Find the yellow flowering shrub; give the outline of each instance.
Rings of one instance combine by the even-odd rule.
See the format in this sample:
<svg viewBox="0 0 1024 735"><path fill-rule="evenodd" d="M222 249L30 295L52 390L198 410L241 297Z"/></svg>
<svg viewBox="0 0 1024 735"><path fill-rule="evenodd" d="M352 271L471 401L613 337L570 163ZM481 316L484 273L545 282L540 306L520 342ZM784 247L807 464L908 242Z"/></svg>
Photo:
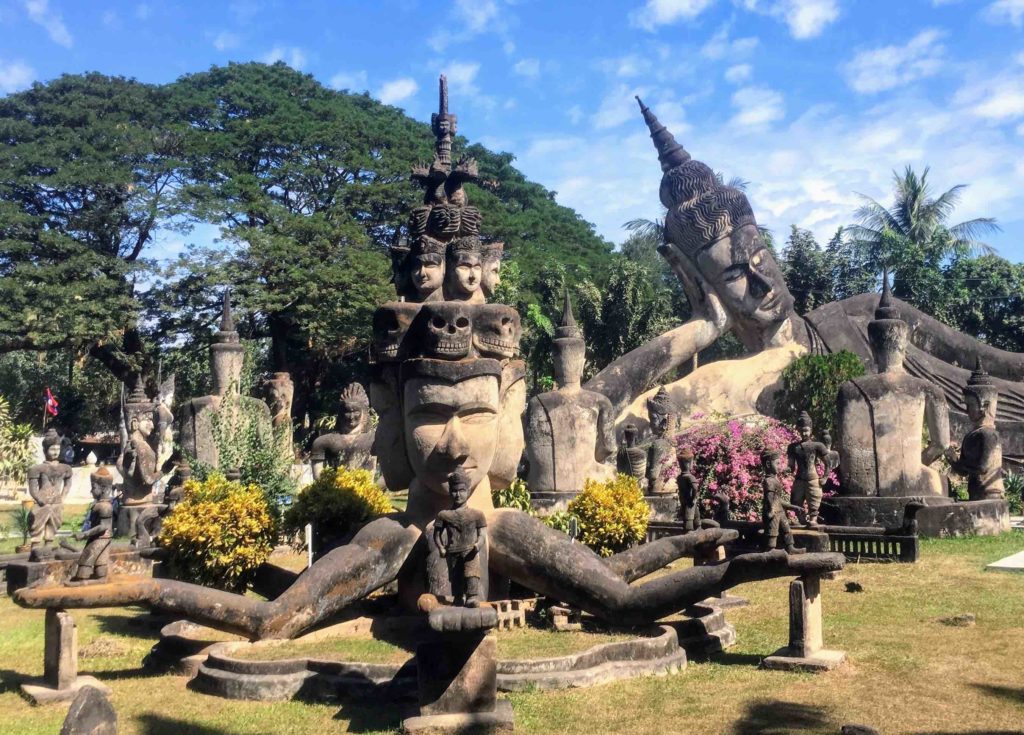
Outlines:
<svg viewBox="0 0 1024 735"><path fill-rule="evenodd" d="M191 480L183 487L183 498L166 519L158 541L168 552L170 570L173 576L182 580L234 591L244 590L252 574L269 557L277 537L276 525L265 494L258 486L228 481L216 472L204 481Z"/></svg>
<svg viewBox="0 0 1024 735"><path fill-rule="evenodd" d="M636 480L620 473L616 478L603 482L587 479L582 492L569 503L567 511L578 519L581 541L602 556L609 556L627 549L645 539L650 513L650 509Z"/></svg>
<svg viewBox="0 0 1024 735"><path fill-rule="evenodd" d="M394 510L388 497L375 482L371 473L363 469L341 467L337 468L325 468L314 482L303 489L284 515L284 530L289 535L301 532L307 523L313 523L313 549L318 553L341 541L349 534L371 520Z"/></svg>

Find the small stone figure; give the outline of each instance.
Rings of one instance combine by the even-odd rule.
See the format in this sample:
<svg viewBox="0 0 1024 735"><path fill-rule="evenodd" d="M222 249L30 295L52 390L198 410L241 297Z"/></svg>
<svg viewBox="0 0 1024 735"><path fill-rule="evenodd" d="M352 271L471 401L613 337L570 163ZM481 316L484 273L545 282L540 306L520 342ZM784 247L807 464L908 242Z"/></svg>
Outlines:
<svg viewBox="0 0 1024 735"><path fill-rule="evenodd" d="M101 467L90 475L91 491L94 501L89 517L90 521L88 530L74 534L75 540L88 540L79 558L77 569L71 581L76 582L92 580L104 580L108 575L111 539L113 534L113 506L111 500L113 485L113 477L105 467Z"/></svg>
<svg viewBox="0 0 1024 735"><path fill-rule="evenodd" d="M781 531L786 552L790 554L801 554L806 550L795 548L793 535L785 511L790 510L800 515L804 514L803 508L785 502L783 485L779 477L781 471L779 451L766 448L761 455L761 462L765 477L762 484L763 491L762 520L766 542L766 550L771 551L776 549Z"/></svg>
<svg viewBox="0 0 1024 735"><path fill-rule="evenodd" d="M294 396L294 384L288 371L278 371L263 382L267 393L267 399L271 412L271 424L282 449L290 455L292 448L293 427L291 414Z"/></svg>
<svg viewBox="0 0 1024 735"><path fill-rule="evenodd" d="M482 511L466 506L470 493L469 477L461 465L449 478L449 491L453 504L453 509L439 512L434 524L433 538L441 557L447 560L454 605L472 608L479 607L480 599L481 556L486 542L486 519Z"/></svg>
<svg viewBox="0 0 1024 735"><path fill-rule="evenodd" d="M816 463L821 460L827 467L832 459L829 448L823 443L812 439L813 428L811 418L805 410L800 415L797 422L801 440L792 442L787 449L787 460L794 477L791 495L792 503L802 508L806 499L807 507L807 523L812 526L816 526L823 493Z"/></svg>
<svg viewBox="0 0 1024 735"><path fill-rule="evenodd" d="M679 512L684 521L684 531L688 533L700 528L699 489L699 482L693 473L695 462L694 452L687 448L682 448L677 454L680 471L676 481L680 508Z"/></svg>
<svg viewBox="0 0 1024 735"><path fill-rule="evenodd" d="M53 553L52 545L63 518L63 500L71 488L72 468L68 465L60 462L61 438L52 427L45 434L42 442L46 460L31 467L27 472L28 491L35 504L30 513L31 558L36 561Z"/></svg>
<svg viewBox="0 0 1024 735"><path fill-rule="evenodd" d="M640 486L642 491L646 492L647 480L646 474L647 466L647 450L637 445L639 433L637 426L632 423L627 423L623 430L623 443L618 450L617 459L617 472L635 478Z"/></svg>
<svg viewBox="0 0 1024 735"><path fill-rule="evenodd" d="M648 416L652 437L648 452L647 472L648 484L647 492L652 496L671 492L671 488L666 489L663 476L668 466L676 461L675 450L669 437L675 429L676 415L676 406L663 387L647 403Z"/></svg>
<svg viewBox="0 0 1024 735"><path fill-rule="evenodd" d="M995 427L998 398L998 391L991 378L984 369L979 358L976 367L963 391L968 416L974 428L965 435L959 453L952 446L947 454L952 470L968 477L968 492L970 500L1002 500L1005 495L1002 471L1002 449L1000 436Z"/></svg>
<svg viewBox="0 0 1024 735"><path fill-rule="evenodd" d="M312 473L315 480L326 466L336 468L341 466L366 469L372 471L375 467L375 458L372 453L375 431L369 424L369 400L364 388L358 383L353 383L345 387L340 397L340 409L336 420L335 431L318 437L313 443L310 456Z"/></svg>

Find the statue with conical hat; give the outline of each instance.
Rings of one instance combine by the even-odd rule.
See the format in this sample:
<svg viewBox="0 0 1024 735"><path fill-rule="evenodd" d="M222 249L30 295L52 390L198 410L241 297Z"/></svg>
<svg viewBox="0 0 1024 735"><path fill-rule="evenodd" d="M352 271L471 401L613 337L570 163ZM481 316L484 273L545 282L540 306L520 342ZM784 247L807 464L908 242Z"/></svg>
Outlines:
<svg viewBox="0 0 1024 735"><path fill-rule="evenodd" d="M216 469L220 464L217 434L225 436L242 429L245 424L266 437L272 436L271 413L267 403L256 398L242 395L240 390L245 350L240 341L231 308L230 292L226 290L223 297L220 322L210 349L210 362L213 393L207 396L195 397L184 403L179 414L179 445L189 458Z"/></svg>
<svg viewBox="0 0 1024 735"><path fill-rule="evenodd" d="M71 488L72 468L60 461L61 436L51 427L46 430L42 443L45 457L44 461L29 468L27 472L28 492L35 504L29 512L29 531L32 559L36 560L52 554L54 541L63 519L63 502Z"/></svg>
<svg viewBox="0 0 1024 735"><path fill-rule="evenodd" d="M676 451L671 439L677 428L678 410L674 402L664 388L660 388L656 394L647 400L647 411L651 437L648 448L647 473L647 495L671 495L676 491L665 479L665 473L677 462Z"/></svg>
<svg viewBox="0 0 1024 735"><path fill-rule="evenodd" d="M744 357L703 365L667 387L684 418L695 412L717 411L728 415L773 414L782 371L800 355L849 351L859 356L870 372L876 369L867 333L878 299L877 293L867 293L824 305L801 317L793 310L793 300L771 250L766 247L746 194L719 182L711 167L694 159L642 102L640 109L650 131L662 172L659 198L668 211L665 224L665 241L659 251L682 283L693 308L691 319L614 361L584 386L607 395L616 409L619 424L633 422L643 427L646 401L659 378L685 364L727 332L732 332L748 351ZM936 384L944 392L954 430L961 435L972 429L962 394L977 358L982 358L999 395L995 422L1003 441L1004 462L1024 462L1024 354L1001 351L942 324L907 303L892 299L910 329L904 364L907 374Z"/></svg>
<svg viewBox="0 0 1024 735"><path fill-rule="evenodd" d="M332 468L341 467L359 468L374 471L376 464L376 460L372 453L375 431L370 424L369 413L369 401L363 386L358 383L351 383L342 391L334 431L323 435L314 440L311 453L311 466L314 479L319 476L325 465Z"/></svg>
<svg viewBox="0 0 1024 735"><path fill-rule="evenodd" d="M964 391L964 397L968 416L974 426L964 437L959 450L952 449L947 455L953 470L967 477L969 500L1002 500L1006 496L1003 480L1001 439L996 427L996 415L999 395L990 375L985 372L980 357Z"/></svg>
<svg viewBox="0 0 1024 735"><path fill-rule="evenodd" d="M615 467L606 462L616 451L611 404L605 396L582 388L580 383L585 363L585 339L573 316L568 290L564 294L563 316L553 338L553 364L556 389L534 397L528 404L526 440L529 463L529 475L527 483L531 492L554 492L577 493L583 489L585 479L604 480L614 477Z"/></svg>
<svg viewBox="0 0 1024 735"><path fill-rule="evenodd" d="M880 372L846 381L840 388L837 405L837 447L840 457L840 494L845 496L912 497L934 498L946 496L941 476L930 465L945 453L949 446L949 422L945 397L941 389L934 384L908 374L904 366L910 328L893 302L887 278L873 319L868 328L871 350ZM927 428L927 445L922 451L922 438Z"/></svg>

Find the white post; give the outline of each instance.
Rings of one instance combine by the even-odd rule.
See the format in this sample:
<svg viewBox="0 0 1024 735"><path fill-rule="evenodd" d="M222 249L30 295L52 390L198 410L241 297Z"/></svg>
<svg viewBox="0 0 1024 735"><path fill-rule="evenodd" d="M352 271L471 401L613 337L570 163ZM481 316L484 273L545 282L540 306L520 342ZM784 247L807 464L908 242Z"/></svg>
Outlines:
<svg viewBox="0 0 1024 735"><path fill-rule="evenodd" d="M313 565L313 528L311 523L307 523L305 526L305 540L307 548L307 568Z"/></svg>

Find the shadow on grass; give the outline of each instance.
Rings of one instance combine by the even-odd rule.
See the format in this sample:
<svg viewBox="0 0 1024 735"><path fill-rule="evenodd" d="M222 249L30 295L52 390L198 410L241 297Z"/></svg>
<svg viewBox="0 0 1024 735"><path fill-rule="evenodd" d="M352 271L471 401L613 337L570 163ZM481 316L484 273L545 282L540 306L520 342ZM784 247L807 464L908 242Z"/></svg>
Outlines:
<svg viewBox="0 0 1024 735"><path fill-rule="evenodd" d="M192 735L233 735L234 731L197 725L192 722L153 714L144 714L139 717L139 735L181 735L185 734ZM275 735L270 731L266 731L260 735Z"/></svg>
<svg viewBox="0 0 1024 735"><path fill-rule="evenodd" d="M757 668L765 657L758 654L746 654L727 652L716 653L705 659L715 663L730 666L750 666Z"/></svg>
<svg viewBox="0 0 1024 735"><path fill-rule="evenodd" d="M173 620L173 618L164 619L147 613L142 613L138 615L93 615L94 619L101 632L129 637L152 639L157 638L162 627Z"/></svg>
<svg viewBox="0 0 1024 735"><path fill-rule="evenodd" d="M390 704L371 700L367 702L345 702L332 719L348 722L347 732L354 733L362 733L388 731L397 731L400 727L405 707L399 704Z"/></svg>
<svg viewBox="0 0 1024 735"><path fill-rule="evenodd" d="M33 677L8 669L0 669L0 693L11 692L18 692L21 684L38 677Z"/></svg>
<svg viewBox="0 0 1024 735"><path fill-rule="evenodd" d="M1018 688L978 683L969 684L976 689L991 696L1007 700L1019 704L1024 703L1024 688Z"/></svg>
<svg viewBox="0 0 1024 735"><path fill-rule="evenodd" d="M141 667L134 668L100 671L82 671L97 679L102 681L147 678L154 678L159 675L152 670Z"/></svg>
<svg viewBox="0 0 1024 735"><path fill-rule="evenodd" d="M825 730L829 723L829 719L823 711L811 706L777 700L766 700L762 699L747 703L745 715L732 726L734 735L769 735L798 732L803 730L819 732Z"/></svg>

